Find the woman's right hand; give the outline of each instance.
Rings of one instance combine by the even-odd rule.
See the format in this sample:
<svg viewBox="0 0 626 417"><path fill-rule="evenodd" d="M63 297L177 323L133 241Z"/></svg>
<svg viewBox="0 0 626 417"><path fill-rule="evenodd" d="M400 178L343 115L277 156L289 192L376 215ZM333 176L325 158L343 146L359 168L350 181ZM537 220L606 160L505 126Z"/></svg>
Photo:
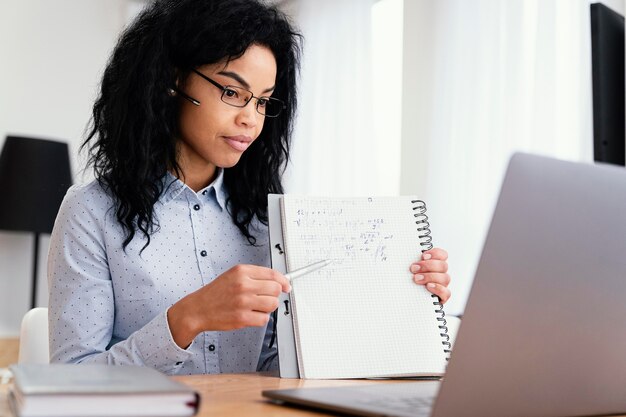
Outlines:
<svg viewBox="0 0 626 417"><path fill-rule="evenodd" d="M278 298L281 292L288 292L292 289L286 277L273 269L252 265L241 264L233 267L219 276L215 280L183 298L169 308L168 313L168 321L171 333L175 341L180 347L185 348L189 346L198 333L203 331L218 330L232 330L246 327L266 325L269 319L269 314L278 307Z"/></svg>

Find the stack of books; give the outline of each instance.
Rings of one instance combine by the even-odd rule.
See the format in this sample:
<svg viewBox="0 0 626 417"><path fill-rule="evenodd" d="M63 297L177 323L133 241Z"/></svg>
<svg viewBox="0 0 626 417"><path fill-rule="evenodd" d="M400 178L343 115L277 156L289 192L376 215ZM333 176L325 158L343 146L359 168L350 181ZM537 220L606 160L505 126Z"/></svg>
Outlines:
<svg viewBox="0 0 626 417"><path fill-rule="evenodd" d="M23 364L10 367L14 377L14 384L9 393L9 406L16 417L57 417L90 416L94 417L137 416L163 417L192 416L196 414L199 404L199 396L194 390L187 386L172 380L162 373L150 368L131 366L53 364L48 365L36 364Z"/></svg>

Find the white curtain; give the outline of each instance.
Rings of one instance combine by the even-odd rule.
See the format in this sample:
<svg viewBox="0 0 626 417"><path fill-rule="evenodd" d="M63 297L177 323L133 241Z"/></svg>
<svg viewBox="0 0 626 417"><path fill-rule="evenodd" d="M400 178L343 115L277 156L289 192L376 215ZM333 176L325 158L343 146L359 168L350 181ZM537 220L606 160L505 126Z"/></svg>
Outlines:
<svg viewBox="0 0 626 417"><path fill-rule="evenodd" d="M589 0L435 0L435 20L432 97L426 97L432 107L432 118L428 137L418 139L427 141L429 151L427 185L427 198L437 244L449 250L453 297L448 305L448 312L457 313L463 310L509 156L514 151L519 150L574 160L592 161L592 105ZM539 209L543 202L532 201L528 203L529 210Z"/></svg>
<svg viewBox="0 0 626 417"><path fill-rule="evenodd" d="M365 195L375 193L371 185L375 183L378 168L373 134L372 107L370 96L371 74L370 60L371 0L301 0L286 6L304 36L304 49L299 98L299 114L294 134L292 161L285 175L285 187L288 192L302 194L327 195Z"/></svg>

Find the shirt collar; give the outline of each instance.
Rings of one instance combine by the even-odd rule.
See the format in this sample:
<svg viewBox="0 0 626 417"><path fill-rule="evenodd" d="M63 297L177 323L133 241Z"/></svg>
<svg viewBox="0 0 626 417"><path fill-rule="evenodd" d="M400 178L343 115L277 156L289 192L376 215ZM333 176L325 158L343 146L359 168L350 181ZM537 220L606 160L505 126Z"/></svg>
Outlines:
<svg viewBox="0 0 626 417"><path fill-rule="evenodd" d="M223 211L226 207L227 193L226 194L225 186L223 181L224 177L224 168L217 168L218 171L217 176L211 184L201 191L202 194L206 190L208 196L212 188L215 194L215 197L219 206Z"/></svg>
<svg viewBox="0 0 626 417"><path fill-rule="evenodd" d="M219 206L223 211L226 207L227 195L223 181L224 171L222 168L217 168L217 176L213 182L203 189L196 193L180 180L169 172L167 172L164 178L164 191L162 197L165 204L176 198L186 189L202 198L210 198L214 195Z"/></svg>

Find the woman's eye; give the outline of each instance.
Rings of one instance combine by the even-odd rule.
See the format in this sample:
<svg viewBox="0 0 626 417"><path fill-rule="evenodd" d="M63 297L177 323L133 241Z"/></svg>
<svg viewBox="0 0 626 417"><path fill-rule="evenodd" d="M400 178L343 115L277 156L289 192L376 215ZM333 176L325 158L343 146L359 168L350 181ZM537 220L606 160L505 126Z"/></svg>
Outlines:
<svg viewBox="0 0 626 417"><path fill-rule="evenodd" d="M224 95L227 97L232 98L237 98L238 96L238 94L236 90L226 88L224 91Z"/></svg>
<svg viewBox="0 0 626 417"><path fill-rule="evenodd" d="M268 104L269 100L265 98L259 98L258 101L258 106L263 107L264 107Z"/></svg>

